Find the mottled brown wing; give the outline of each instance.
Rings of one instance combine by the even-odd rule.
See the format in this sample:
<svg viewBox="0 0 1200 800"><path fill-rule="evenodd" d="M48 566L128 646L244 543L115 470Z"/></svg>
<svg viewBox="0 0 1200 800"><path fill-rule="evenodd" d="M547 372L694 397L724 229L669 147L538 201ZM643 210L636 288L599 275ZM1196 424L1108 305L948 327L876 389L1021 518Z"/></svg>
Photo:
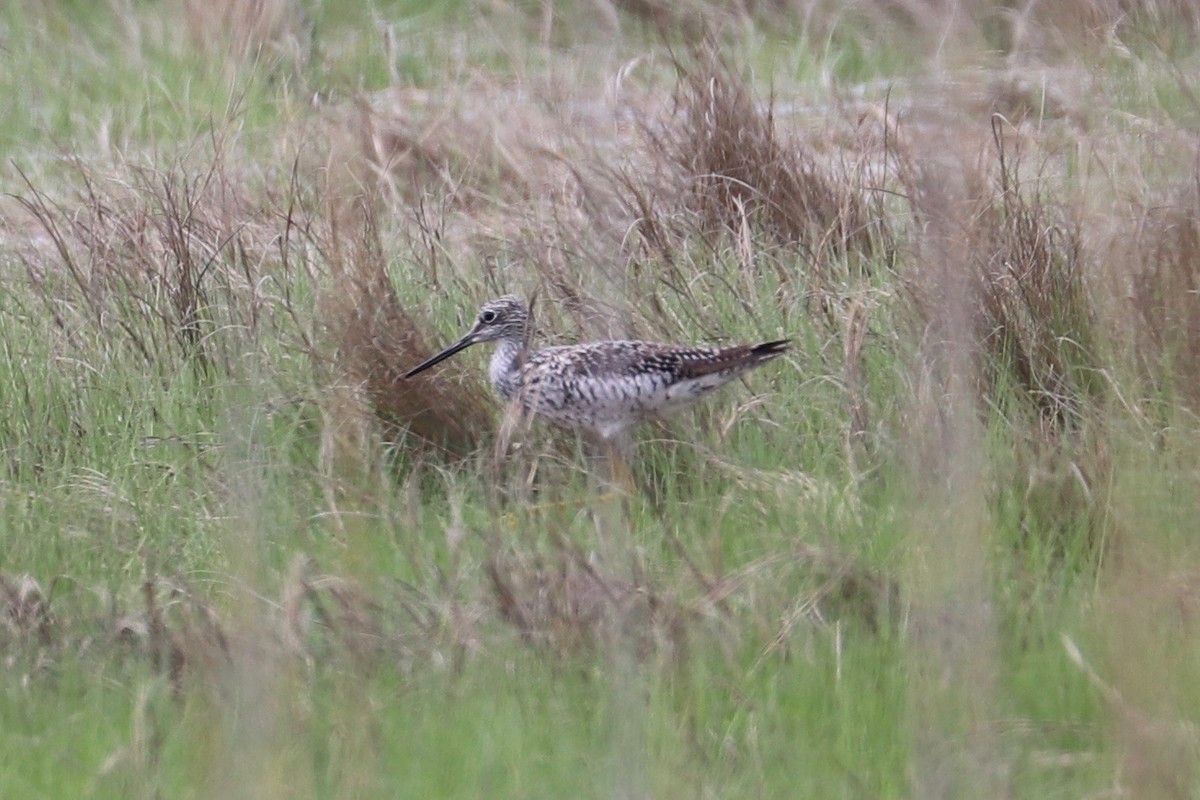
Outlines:
<svg viewBox="0 0 1200 800"><path fill-rule="evenodd" d="M546 348L534 357L540 361L559 361L558 369L563 376L603 379L615 376L631 376L654 373L669 375L678 380L700 377L733 369L750 368L785 353L789 347L788 339L751 345L742 345L725 348L693 348L633 341Z"/></svg>

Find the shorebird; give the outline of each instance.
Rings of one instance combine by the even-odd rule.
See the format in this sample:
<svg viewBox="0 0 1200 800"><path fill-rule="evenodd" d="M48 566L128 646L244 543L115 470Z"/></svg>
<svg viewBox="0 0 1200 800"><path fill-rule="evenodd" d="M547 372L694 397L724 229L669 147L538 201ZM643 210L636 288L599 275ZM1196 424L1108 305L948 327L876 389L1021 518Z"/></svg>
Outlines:
<svg viewBox="0 0 1200 800"><path fill-rule="evenodd" d="M489 369L490 382L507 401L518 400L523 410L560 426L591 431L607 444L616 446L637 423L688 406L731 380L787 352L788 339L719 348L679 346L638 341L607 341L530 350L530 311L522 299L509 295L484 303L472 328L457 342L405 373L409 379L475 344L493 341L496 345Z"/></svg>

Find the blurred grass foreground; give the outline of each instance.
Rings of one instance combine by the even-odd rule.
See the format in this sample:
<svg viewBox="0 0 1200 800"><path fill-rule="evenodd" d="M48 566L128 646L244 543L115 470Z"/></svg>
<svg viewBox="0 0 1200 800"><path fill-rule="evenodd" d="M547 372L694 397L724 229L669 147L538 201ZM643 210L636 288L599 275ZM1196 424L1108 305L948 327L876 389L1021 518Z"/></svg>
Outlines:
<svg viewBox="0 0 1200 800"><path fill-rule="evenodd" d="M27 798L1193 798L1200 790L1200 160L1200 8L1183 0L990 3L979 0L596 0L558 3L287 0L13 0L0 9L0 687L0 797ZM466 328L483 298L537 293L539 343L627 337L703 345L791 337L794 350L686 415L642 429L632 460L636 490L621 498L599 491L589 445L553 428L508 426L475 350L416 382L400 376Z"/></svg>

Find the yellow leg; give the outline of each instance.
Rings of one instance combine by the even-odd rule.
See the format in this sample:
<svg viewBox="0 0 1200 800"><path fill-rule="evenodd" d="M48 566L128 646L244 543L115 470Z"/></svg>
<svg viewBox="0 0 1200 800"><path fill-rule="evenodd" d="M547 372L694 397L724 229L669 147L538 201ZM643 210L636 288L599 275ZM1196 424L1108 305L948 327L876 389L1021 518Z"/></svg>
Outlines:
<svg viewBox="0 0 1200 800"><path fill-rule="evenodd" d="M574 507L632 497L637 494L637 486L626 456L631 444L628 439L607 440L603 442L603 457L607 464L607 481L601 470L589 471L598 485L598 494L589 500L572 500L543 502L526 504L523 508L524 512L541 511ZM519 516L513 512L508 512L500 516L501 521L509 527L515 527Z"/></svg>
<svg viewBox="0 0 1200 800"><path fill-rule="evenodd" d="M608 440L606 444L606 454L609 466L610 487L612 491L628 496L636 495L636 486L633 475L625 455L626 448L623 442Z"/></svg>

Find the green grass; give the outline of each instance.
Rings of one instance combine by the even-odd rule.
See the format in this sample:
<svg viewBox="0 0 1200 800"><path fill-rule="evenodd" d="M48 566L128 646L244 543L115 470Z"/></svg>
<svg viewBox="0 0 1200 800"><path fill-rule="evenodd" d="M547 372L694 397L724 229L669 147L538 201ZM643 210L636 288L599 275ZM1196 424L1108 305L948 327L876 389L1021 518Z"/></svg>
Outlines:
<svg viewBox="0 0 1200 800"><path fill-rule="evenodd" d="M0 13L0 149L11 194L44 193L85 280L72 281L44 226L6 196L0 221L0 797L651 797L910 798L935 785L948 797L1180 796L1195 795L1197 695L1195 485L1200 456L1186 382L1161 367L1125 318L1040 320L1056 343L1087 333L1068 364L1081 406L1068 425L1044 420L1006 350L985 387L937 382L938 317L914 314L910 300L940 254L914 196L938 179L881 174L895 239L867 254L771 240L751 213L731 236L703 230L677 196L654 197L671 249L639 248L641 227L593 233L606 222L561 176L517 186L521 153L466 140L441 163L443 184L396 169L403 198L375 191L362 164L354 100L388 88L427 89L435 113L440 95L494 86L534 95L530 116L569 85L585 133L616 74L663 106L686 31L653 32L649 19L618 11L613 32L599 6L488 5L403 3L306 3L313 53L296 61L266 47L255 60L199 47L175 4L10 3ZM490 445L502 413L494 402L479 452L454 458L417 442L364 397L362 376L338 370L356 357L331 310L364 241L380 243L387 277L431 346L458 336L490 281L545 292L547 333L557 341L597 323L564 300L580 294L636 331L682 341L793 338L794 351L678 419L642 430L633 464L640 491L621 499L603 493L589 447L535 427L497 468ZM895 79L898 104L935 60L916 40L891 46L872 37L883 16L725 22L723 55L762 97L824 103L833 85ZM1191 51L1145 56L1126 64L1083 55L1111 103L1088 120L1102 128L1064 157L1052 131L1038 190L1065 206L1101 172L1136 163L1131 203L1150 205L1191 167L1166 145L1138 149L1122 113L1184 127L1196 110L1169 68L1194 61ZM202 266L201 339L180 334L182 266L160 232L180 221ZM160 202L168 177L194 178L216 161L224 168L186 213ZM1091 293L1102 293L1107 216L1083 204ZM472 391L486 355L473 349L437 376L456 395ZM817 138L824 148L871 127L854 91L839 96L852 110ZM499 575L533 623L522 632L496 579ZM852 438L851 388L868 411L861 437ZM861 355L852 356L852 313L864 314ZM585 157L558 142L544 147L562 162ZM382 338L407 332L391 319L368 329ZM439 226L420 228L418 210L440 209ZM90 208L84 177L108 206ZM376 229L355 227L365 206Z"/></svg>

